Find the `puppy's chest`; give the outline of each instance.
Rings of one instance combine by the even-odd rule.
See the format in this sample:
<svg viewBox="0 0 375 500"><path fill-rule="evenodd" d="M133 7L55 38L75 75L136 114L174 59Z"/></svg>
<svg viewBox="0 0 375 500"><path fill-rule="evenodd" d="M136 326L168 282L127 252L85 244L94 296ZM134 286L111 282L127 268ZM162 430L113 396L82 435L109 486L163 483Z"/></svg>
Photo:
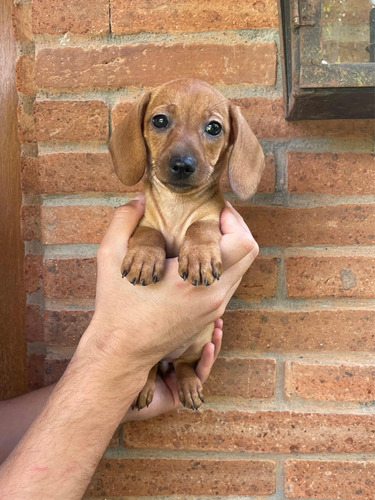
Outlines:
<svg viewBox="0 0 375 500"><path fill-rule="evenodd" d="M167 258L176 257L178 256L184 237L188 228L194 221L192 217L187 218L177 210L173 213L159 213L150 217L145 216L144 224L157 229L163 236L165 241Z"/></svg>

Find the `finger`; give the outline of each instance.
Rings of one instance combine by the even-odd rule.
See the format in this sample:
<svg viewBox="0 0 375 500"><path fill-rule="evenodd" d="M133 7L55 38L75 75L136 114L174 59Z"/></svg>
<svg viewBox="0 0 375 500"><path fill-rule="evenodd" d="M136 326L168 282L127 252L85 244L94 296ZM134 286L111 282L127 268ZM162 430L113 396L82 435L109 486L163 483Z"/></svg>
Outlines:
<svg viewBox="0 0 375 500"><path fill-rule="evenodd" d="M225 201L225 207L222 212L221 217L221 228L224 234L230 232L231 232L231 221L233 217L235 218L237 223L241 225L244 230L249 232L250 231L242 216L233 207L228 201Z"/></svg>
<svg viewBox="0 0 375 500"><path fill-rule="evenodd" d="M131 202L116 209L112 220L104 237L100 246L102 249L106 247L110 248L113 253L119 253L123 258L124 254L124 250L126 249L128 240L133 233L139 222L144 212L144 205L145 207L144 197L140 197L139 199L132 200Z"/></svg>
<svg viewBox="0 0 375 500"><path fill-rule="evenodd" d="M212 313L209 317L211 321L215 321L218 317L221 317L224 313L225 309L229 302L239 285L241 281L240 277L235 283L230 286L227 286L227 290L228 290L224 296L220 305L216 310L212 311ZM222 280L221 277L220 280Z"/></svg>
<svg viewBox="0 0 375 500"><path fill-rule="evenodd" d="M215 328L213 334L211 342L213 343L215 348L214 353L214 360L216 361L217 358L220 352L222 343L223 332L221 328Z"/></svg>
<svg viewBox="0 0 375 500"><path fill-rule="evenodd" d="M200 379L203 384L207 380L210 373L215 360L215 346L211 341L204 346L202 353L201 358L196 368L196 374Z"/></svg>
<svg viewBox="0 0 375 500"><path fill-rule="evenodd" d="M226 269L242 259L247 255L251 253L254 254L253 260L259 252L259 247L246 225L238 219L239 215L238 216L225 208L222 215L222 227L223 236L220 242L220 246L222 255L224 269Z"/></svg>
<svg viewBox="0 0 375 500"><path fill-rule="evenodd" d="M240 281L244 275L248 270L254 261L258 254L259 249L256 244L248 253L245 253L245 256L234 262L230 267L226 267L220 279L220 286L223 286L224 290L232 287L236 283ZM236 253L235 246L236 246L232 240L226 248L227 252L231 248L233 249L233 253ZM227 254L227 264L234 258ZM237 249L237 256L242 252ZM240 246L239 242L237 246Z"/></svg>
<svg viewBox="0 0 375 500"><path fill-rule="evenodd" d="M215 323L214 327L220 329L224 328L223 327L223 322L222 318L218 318L215 322Z"/></svg>

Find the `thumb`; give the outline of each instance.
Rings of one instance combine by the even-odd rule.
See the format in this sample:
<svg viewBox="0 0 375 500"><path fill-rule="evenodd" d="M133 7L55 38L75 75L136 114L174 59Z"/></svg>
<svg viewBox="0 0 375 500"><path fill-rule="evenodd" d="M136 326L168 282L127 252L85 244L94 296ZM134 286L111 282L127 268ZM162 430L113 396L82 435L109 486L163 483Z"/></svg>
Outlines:
<svg viewBox="0 0 375 500"><path fill-rule="evenodd" d="M227 203L226 207L221 214L221 230L223 234L220 244L222 254L223 264L225 269L233 265L248 255L248 256L252 255L252 261L256 257L259 251L259 248L250 231L243 219L231 205Z"/></svg>
<svg viewBox="0 0 375 500"><path fill-rule="evenodd" d="M107 248L111 251L112 255L119 254L123 257L127 247L129 238L130 238L137 226L144 212L145 204L144 196L143 195L138 198L131 201L125 205L118 207L115 211L113 218L101 243L100 248L102 250Z"/></svg>

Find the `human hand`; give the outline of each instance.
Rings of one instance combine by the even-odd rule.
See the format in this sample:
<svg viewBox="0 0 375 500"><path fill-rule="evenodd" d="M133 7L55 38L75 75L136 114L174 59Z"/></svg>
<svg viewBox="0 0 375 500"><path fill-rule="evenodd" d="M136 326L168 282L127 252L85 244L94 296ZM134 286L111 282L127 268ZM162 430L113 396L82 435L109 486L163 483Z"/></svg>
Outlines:
<svg viewBox="0 0 375 500"><path fill-rule="evenodd" d="M148 287L135 287L121 277L120 269L122 260L126 250L128 241L144 211L144 200L135 200L116 210L115 214L98 252L98 276L95 314L91 323L81 340L79 349L86 349L90 356L99 360L107 377L118 379L125 370L139 373L141 387L150 368L168 353L189 340L200 330L220 317L244 274L258 254L258 247L249 230L241 217L229 204L223 211L221 218L222 239L220 244L224 270L220 280L209 287L194 287L179 278L177 259L167 259L163 280Z"/></svg>

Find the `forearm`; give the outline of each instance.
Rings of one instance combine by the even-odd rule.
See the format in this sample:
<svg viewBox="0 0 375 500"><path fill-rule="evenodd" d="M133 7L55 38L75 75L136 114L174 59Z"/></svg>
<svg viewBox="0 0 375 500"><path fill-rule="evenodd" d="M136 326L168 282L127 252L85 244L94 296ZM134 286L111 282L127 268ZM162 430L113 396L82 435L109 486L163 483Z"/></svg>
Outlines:
<svg viewBox="0 0 375 500"><path fill-rule="evenodd" d="M56 384L52 385L39 389L10 400L0 401L0 464L4 461L15 447L35 419L39 414Z"/></svg>
<svg viewBox="0 0 375 500"><path fill-rule="evenodd" d="M41 412L0 470L0 487L2 498L23 499L80 499L84 492L107 445L121 419L142 385L143 379L130 371L117 380L107 376L104 365L97 366L76 353L62 378L55 388ZM128 360L124 359L124 367Z"/></svg>

